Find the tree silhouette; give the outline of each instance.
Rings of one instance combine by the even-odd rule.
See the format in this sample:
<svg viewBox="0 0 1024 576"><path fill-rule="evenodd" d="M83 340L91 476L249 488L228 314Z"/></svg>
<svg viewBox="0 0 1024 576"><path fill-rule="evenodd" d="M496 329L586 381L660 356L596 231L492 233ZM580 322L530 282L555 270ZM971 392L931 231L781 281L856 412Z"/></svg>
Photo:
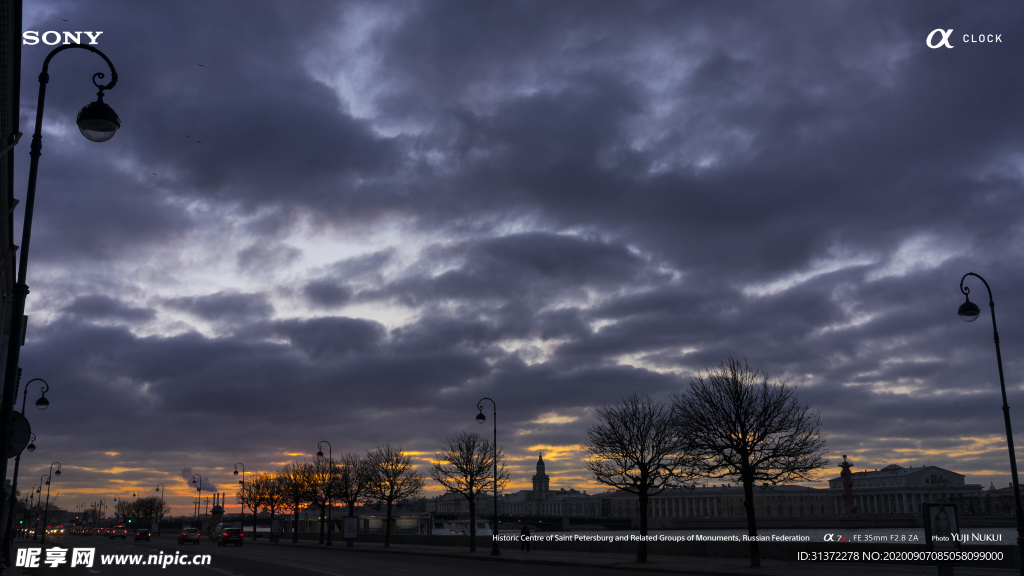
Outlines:
<svg viewBox="0 0 1024 576"><path fill-rule="evenodd" d="M348 506L348 516L354 516L354 506L367 496L374 476L369 460L354 453L346 453L340 457L338 467L335 474L335 481L337 485L336 491L338 498Z"/></svg>
<svg viewBox="0 0 1024 576"><path fill-rule="evenodd" d="M470 433L463 431L458 436L446 438L444 449L436 454L430 473L433 480L437 482L449 493L460 494L466 498L469 506L470 524L470 551L476 551L476 497L485 490L494 488L495 449L491 442L476 433ZM505 470L503 453L500 447L497 451L498 469L498 490L508 483L511 475Z"/></svg>
<svg viewBox="0 0 1024 576"><path fill-rule="evenodd" d="M694 377L686 390L673 396L673 416L679 437L685 440L687 452L697 457L700 473L710 477L735 479L742 483L749 536L757 536L753 491L754 485L785 483L811 479L810 473L829 464L824 458L825 440L821 434L819 416L798 402L793 388L778 380L770 382L768 376L730 357L718 366ZM751 567L760 567L760 554L756 537L750 540Z"/></svg>
<svg viewBox="0 0 1024 576"><path fill-rule="evenodd" d="M666 489L681 487L690 476L690 463L684 452L684 443L674 432L670 409L665 404L635 393L612 406L606 405L597 411L598 423L588 428L586 449L589 455L586 465L598 482L638 495L640 528L641 536L646 536L648 529L648 498ZM647 562L647 543L642 539L638 546L636 563Z"/></svg>
<svg viewBox="0 0 1024 576"><path fill-rule="evenodd" d="M367 456L373 473L373 478L370 487L370 494L375 498L384 502L386 506L386 522L384 532L384 547L390 547L390 534L392 527L392 516L394 502L418 496L424 487L424 477L416 471L410 457L403 452L400 447L393 447L389 444L384 444L369 451Z"/></svg>
<svg viewBox="0 0 1024 576"><path fill-rule="evenodd" d="M282 489L286 496L285 500L293 507L293 543L298 543L299 525L299 511L302 506L315 501L315 483L314 472L310 463L292 463L284 466L278 473L282 483Z"/></svg>

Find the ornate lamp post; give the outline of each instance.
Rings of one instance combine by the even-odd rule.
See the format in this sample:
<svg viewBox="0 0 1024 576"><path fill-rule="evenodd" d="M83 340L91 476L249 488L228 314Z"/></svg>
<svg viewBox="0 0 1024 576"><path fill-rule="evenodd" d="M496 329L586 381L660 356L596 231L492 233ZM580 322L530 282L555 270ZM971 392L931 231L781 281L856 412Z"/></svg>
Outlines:
<svg viewBox="0 0 1024 576"><path fill-rule="evenodd" d="M327 501L327 537L326 546L333 546L331 532L331 500L333 485L333 474L334 470L332 452L332 445L325 440L318 443L318 451L317 456L322 459L323 455L321 445L327 442L329 449L329 463L328 480L325 494Z"/></svg>
<svg viewBox="0 0 1024 576"><path fill-rule="evenodd" d="M46 529L48 514L48 503L50 491L50 478L54 473L53 466L57 464L57 469L55 473L58 478L61 474L60 470L61 466L60 462L55 462L50 465L50 472L45 483L47 487L47 492L46 503L44 507L43 526L43 533L40 542L41 546L45 545Z"/></svg>
<svg viewBox="0 0 1024 576"><path fill-rule="evenodd" d="M241 506L241 515L240 519L242 524L242 532L244 536L244 524L245 494L246 486L244 482L245 472L245 468L243 463L239 462L234 465L234 470L233 475L237 476L239 475L238 468L240 465L242 468L241 478L238 482L241 486L242 501ZM256 515L254 512L253 540L255 541L256 537Z"/></svg>
<svg viewBox="0 0 1024 576"><path fill-rule="evenodd" d="M486 397L478 401L477 407L479 412L475 420L482 425L487 420L482 411L482 401L487 400L492 402L493 409L494 441L494 511L494 520L492 530L493 534L491 556L497 556L501 554L498 545L498 477L497 465L498 461L496 434L496 404L494 400Z"/></svg>
<svg viewBox="0 0 1024 576"><path fill-rule="evenodd" d="M30 500L28 512L31 514L34 506L36 493L37 485L33 485L32 490L30 493ZM27 538L29 529L28 527L32 522L32 518L30 517L25 519L28 521L25 527L21 532L22 536Z"/></svg>
<svg viewBox="0 0 1024 576"><path fill-rule="evenodd" d="M988 291L998 371L1003 404L1002 406L1010 463L1016 508L1018 553L1020 558L1024 558L1024 511L1022 505L1009 411L1007 400L999 340L994 309L994 303L990 286L979 274L969 272L962 277L960 284L961 292L965 295L966 301L958 308L958 314L965 322L972 322L980 316L981 312L980 308L969 300L970 287L964 285L964 280L969 276L975 276L982 281ZM1020 567L1020 574L1024 576L1024 562Z"/></svg>
<svg viewBox="0 0 1024 576"><path fill-rule="evenodd" d="M199 510L201 505L201 501L202 483L202 479L201 475L193 474L192 484L196 484L196 478L198 477L199 481L197 490L199 494L196 509L196 520L199 524Z"/></svg>
<svg viewBox="0 0 1024 576"><path fill-rule="evenodd" d="M158 483L156 489L161 495L161 503L159 512L157 518L157 536L161 535L160 534L160 523L162 519L162 515L164 506L164 497L165 487L163 483Z"/></svg>
<svg viewBox="0 0 1024 576"><path fill-rule="evenodd" d="M41 488L43 484L43 479L47 475L42 475L40 479L40 483L34 485L36 497L36 509L35 520L33 526L33 541L38 540L39 509L41 502Z"/></svg>
<svg viewBox="0 0 1024 576"><path fill-rule="evenodd" d="M4 535L3 548L5 557L9 558L14 536L13 512L15 509L15 494L17 490L17 483L20 465L21 452L16 456L12 479L11 495L9 500L7 509L12 512L8 515L8 520ZM27 382L23 394L23 404L21 412L23 417L25 414L25 409L29 387L33 382L38 381L42 382L41 392L41 396L35 403L36 407L41 410L48 407L49 401L44 397L49 388L48 384L42 378L36 378ZM36 448L34 443L35 439L35 435L31 434L30 442L25 449L32 453ZM19 368L18 375L19 380L22 372Z"/></svg>
<svg viewBox="0 0 1024 576"><path fill-rule="evenodd" d="M41 154L42 131L46 86L49 82L48 67L52 58L62 51L75 48L87 50L100 56L110 68L111 80L109 84L101 85L96 80L106 78L103 72L93 74L93 83L99 89L97 101L85 106L79 113L76 121L82 133L87 139L98 142L109 140L121 126L116 113L103 100L103 92L113 88L117 82L117 74L111 61L101 52L93 46L80 44L66 44L53 49L45 59L38 79L40 84L36 112L35 129L30 148L30 163L24 213L17 280L12 292L10 334L21 335L24 330L24 315L26 298L29 292L27 281L27 269L39 158ZM4 387L0 408L0 436L0 478L6 477L9 454L10 432L9 422L13 411L16 391L13 386L8 385ZM4 383L16 382L20 356L20 338L11 338L4 375ZM0 497L0 517L6 512L7 501ZM48 402L43 398L36 405L44 407Z"/></svg>

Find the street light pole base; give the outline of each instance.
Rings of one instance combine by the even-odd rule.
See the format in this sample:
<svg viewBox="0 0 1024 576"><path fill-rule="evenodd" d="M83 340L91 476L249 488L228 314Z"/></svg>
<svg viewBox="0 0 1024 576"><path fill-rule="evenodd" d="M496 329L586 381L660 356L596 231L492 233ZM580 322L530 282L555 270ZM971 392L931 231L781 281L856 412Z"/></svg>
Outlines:
<svg viewBox="0 0 1024 576"><path fill-rule="evenodd" d="M497 540L495 540L492 544L491 556L501 556Z"/></svg>

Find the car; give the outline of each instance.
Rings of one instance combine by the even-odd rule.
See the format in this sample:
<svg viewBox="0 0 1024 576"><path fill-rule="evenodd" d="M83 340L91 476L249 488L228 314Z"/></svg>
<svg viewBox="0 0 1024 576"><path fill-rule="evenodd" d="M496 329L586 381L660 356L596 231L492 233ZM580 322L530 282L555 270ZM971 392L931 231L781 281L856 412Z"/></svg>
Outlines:
<svg viewBox="0 0 1024 576"><path fill-rule="evenodd" d="M109 533L109 538L112 539L116 537L120 537L126 540L127 536L127 528L121 524L110 529Z"/></svg>
<svg viewBox="0 0 1024 576"><path fill-rule="evenodd" d="M186 542L194 542L197 546L200 541L200 531L196 528L184 528L178 537L178 544L182 544Z"/></svg>
<svg viewBox="0 0 1024 576"><path fill-rule="evenodd" d="M237 546L242 546L244 541L244 533L238 528L224 528L218 537L218 546L224 546L229 543L233 543Z"/></svg>
<svg viewBox="0 0 1024 576"><path fill-rule="evenodd" d="M135 531L134 541L144 540L146 541L150 541L150 530L145 528L140 528Z"/></svg>

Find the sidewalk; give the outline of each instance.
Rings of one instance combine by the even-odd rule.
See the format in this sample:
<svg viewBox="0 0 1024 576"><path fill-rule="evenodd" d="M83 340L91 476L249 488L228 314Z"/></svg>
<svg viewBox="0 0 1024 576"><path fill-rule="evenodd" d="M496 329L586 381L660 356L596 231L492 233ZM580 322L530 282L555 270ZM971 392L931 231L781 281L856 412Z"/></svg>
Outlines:
<svg viewBox="0 0 1024 576"><path fill-rule="evenodd" d="M617 554L587 554L547 551L524 552L518 549L502 548L500 557L490 556L490 548L480 548L474 553L468 552L468 547L400 545L392 544L390 548L383 548L382 544L357 542L354 548L347 549L343 540L336 541L331 549L311 541L292 542L284 539L277 545L261 539L256 541L255 545L317 548L332 553L372 553L417 555L441 558L455 558L488 562L502 562L557 566L569 566L640 572L719 576L741 575L788 576L861 576L868 573L881 576L923 575L934 576L938 567L904 564L892 564L857 562L792 562L763 560L761 569L751 569L747 559L662 556L649 556L646 564L635 564L635 555ZM973 568L968 565L957 565L954 572L958 576L1011 576L1018 571L1009 569Z"/></svg>

